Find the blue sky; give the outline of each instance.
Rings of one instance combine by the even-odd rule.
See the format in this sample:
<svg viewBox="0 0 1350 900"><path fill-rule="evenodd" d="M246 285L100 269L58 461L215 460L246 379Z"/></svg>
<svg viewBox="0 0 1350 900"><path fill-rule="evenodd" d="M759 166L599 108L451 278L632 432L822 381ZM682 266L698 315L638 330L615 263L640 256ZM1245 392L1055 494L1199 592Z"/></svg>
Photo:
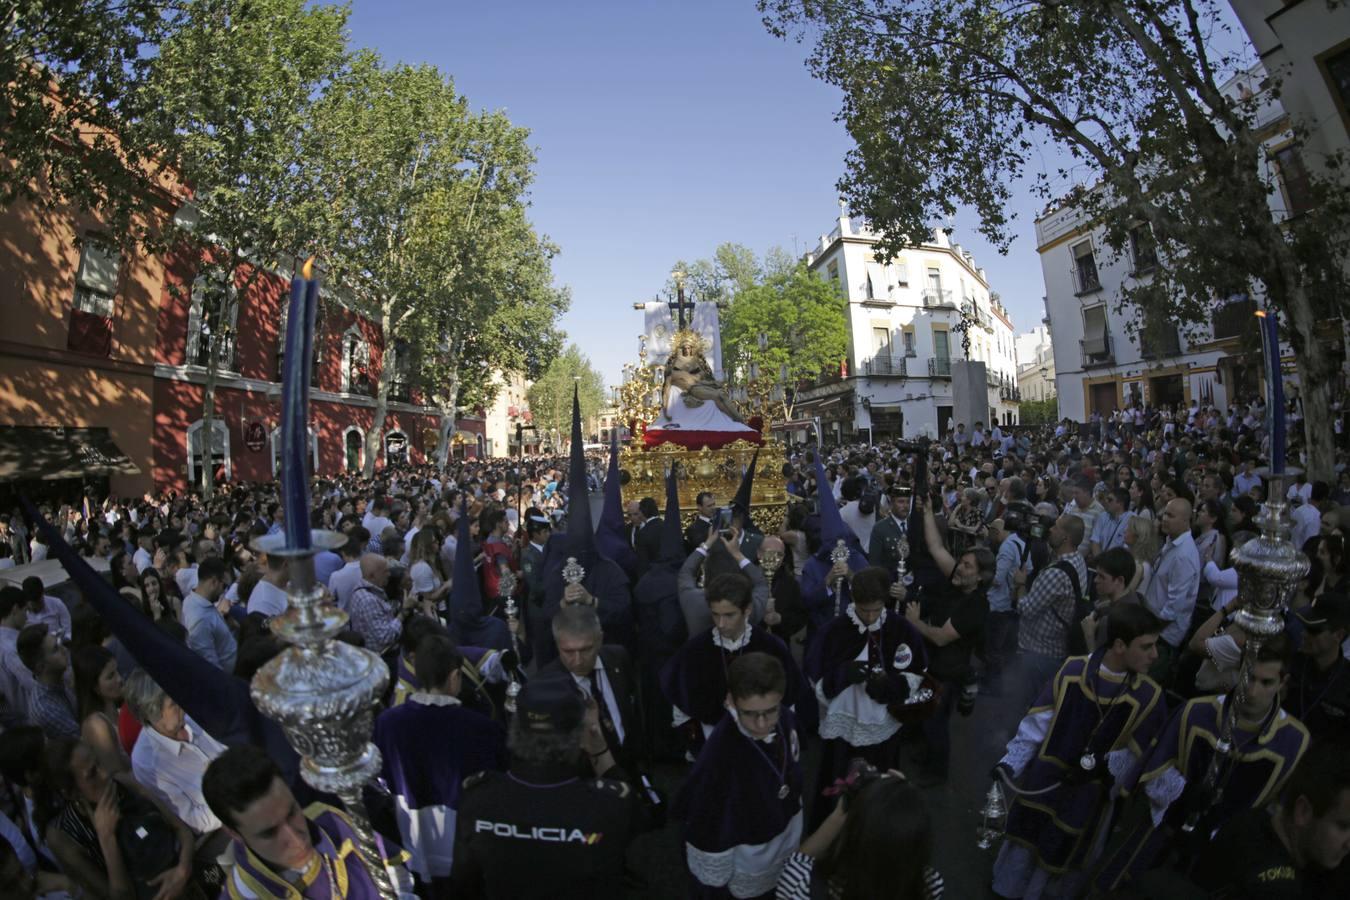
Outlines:
<svg viewBox="0 0 1350 900"><path fill-rule="evenodd" d="M350 26L352 45L374 48L389 61L432 64L449 74L474 107L504 109L515 123L530 128L538 160L530 217L562 249L554 267L556 282L570 286L574 302L561 324L611 384L617 383L623 363L635 360L642 316L631 305L661 290L674 260L710 256L717 243L732 241L762 252L775 245L803 252L832 227L838 211L835 187L850 139L833 117L841 99L836 89L813 79L803 64L808 48L772 37L763 27L752 0L687 0L678 4L639 0L483 3L405 0L354 0ZM975 233L973 217L957 217L955 239L974 252L1022 333L1040 322L1043 286L1032 219L1040 204L1022 190L1014 203L1019 237L1004 258Z"/></svg>

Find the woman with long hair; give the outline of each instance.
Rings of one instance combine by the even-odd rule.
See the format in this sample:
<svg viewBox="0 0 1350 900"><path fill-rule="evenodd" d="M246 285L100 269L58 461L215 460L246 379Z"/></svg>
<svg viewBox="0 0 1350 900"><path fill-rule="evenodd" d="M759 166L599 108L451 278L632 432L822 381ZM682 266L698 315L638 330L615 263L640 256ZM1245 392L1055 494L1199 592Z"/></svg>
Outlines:
<svg viewBox="0 0 1350 900"><path fill-rule="evenodd" d="M1134 515L1151 520L1155 518L1155 503L1152 486L1149 480L1140 478L1132 481L1129 486L1130 496L1130 510Z"/></svg>
<svg viewBox="0 0 1350 900"><path fill-rule="evenodd" d="M114 655L102 645L94 644L81 647L72 654L71 660L78 714L81 722L81 737L94 753L105 772L114 773L129 771L130 762L119 740L118 727L123 682Z"/></svg>
<svg viewBox="0 0 1350 900"><path fill-rule="evenodd" d="M1216 500L1210 499L1196 505L1193 536L1199 555L1202 568L1207 562L1213 562L1221 569L1227 568L1227 558L1230 547L1230 541L1226 519L1222 505Z"/></svg>
<svg viewBox="0 0 1350 900"><path fill-rule="evenodd" d="M166 618L179 619L180 602L176 596L165 590L162 577L156 568L150 566L139 574L139 592L142 602L142 609L151 618L157 621Z"/></svg>
<svg viewBox="0 0 1350 900"><path fill-rule="evenodd" d="M1135 574L1127 588L1126 593L1137 592L1142 596L1147 590L1148 583L1152 576L1152 565L1160 547L1160 539L1157 525L1153 520L1139 516L1132 516L1128 522L1124 539L1125 546L1131 552L1136 564Z"/></svg>
<svg viewBox="0 0 1350 900"><path fill-rule="evenodd" d="M779 878L776 893L777 900L809 900L815 896L843 900L937 900L943 896L943 878L930 865L933 843L931 822L921 792L897 773L888 773L865 784L850 801L844 794L831 814L789 859Z"/></svg>
<svg viewBox="0 0 1350 900"><path fill-rule="evenodd" d="M111 581L114 588L136 606L140 606L141 598L138 582L139 576L132 556L123 550L119 549L112 554L109 561Z"/></svg>
<svg viewBox="0 0 1350 900"><path fill-rule="evenodd" d="M415 533L409 552L409 577L413 593L418 596L422 611L431 618L436 618L436 609L442 604L451 587L451 580L442 578L438 567L440 560L440 543L434 529L424 528Z"/></svg>

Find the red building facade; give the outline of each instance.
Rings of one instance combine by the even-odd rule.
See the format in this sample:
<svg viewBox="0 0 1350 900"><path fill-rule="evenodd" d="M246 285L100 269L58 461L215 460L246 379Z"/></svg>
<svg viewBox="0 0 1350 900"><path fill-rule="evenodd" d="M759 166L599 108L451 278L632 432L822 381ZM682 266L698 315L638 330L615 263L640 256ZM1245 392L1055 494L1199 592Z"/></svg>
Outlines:
<svg viewBox="0 0 1350 900"><path fill-rule="evenodd" d="M191 266L169 266L158 316L154 377L153 463L155 490L182 490L200 483L202 411L206 371L204 364L212 332L221 335L214 413L214 467L217 480L262 481L275 477L280 448L280 378L289 280L278 273L262 272L239 297L234 322L203 322L199 285L184 278ZM327 475L360 470L365 461L366 437L374 418L374 391L381 375L385 342L378 326L321 291L321 305L315 334L310 417L311 464L315 473ZM422 463L435 457L440 435L440 411L426 405L419 389L394 379L375 463L379 468L392 458ZM454 455L481 455L484 419L481 414L460 418L451 439Z"/></svg>

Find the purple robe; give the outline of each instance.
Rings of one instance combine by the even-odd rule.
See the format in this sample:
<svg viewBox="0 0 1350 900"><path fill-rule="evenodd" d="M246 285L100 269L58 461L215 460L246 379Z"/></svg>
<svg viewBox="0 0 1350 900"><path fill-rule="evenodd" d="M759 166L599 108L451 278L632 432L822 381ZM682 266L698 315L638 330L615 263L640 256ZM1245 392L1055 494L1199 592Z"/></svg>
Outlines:
<svg viewBox="0 0 1350 900"><path fill-rule="evenodd" d="M702 726L694 745L699 746L726 713L727 669L738 656L752 652L763 652L780 659L787 675L787 687L782 703L793 710L802 733L812 733L817 718L814 697L786 644L761 628L746 624L750 634L744 645L734 650L724 649L713 641L715 630L705 631L686 642L662 669L660 678L662 691L680 714Z"/></svg>
<svg viewBox="0 0 1350 900"><path fill-rule="evenodd" d="M672 805L672 815L683 821L687 863L700 896L752 897L772 892L786 858L798 848L802 835L802 778L799 737L791 710L783 708L774 740L768 744L748 738L730 715L723 717L714 729Z"/></svg>
<svg viewBox="0 0 1350 900"><path fill-rule="evenodd" d="M262 900L266 898L283 898L293 900L297 894L305 900L328 900L332 897L342 897L346 900L381 900L381 896L357 848L357 837L349 818L340 809L316 803L305 810L314 847L323 859L299 884L292 885L238 840L231 847L234 865L229 867L224 895L234 900ZM396 847L388 846L377 834L376 841L395 889L402 896L411 896L411 880L404 865L408 855Z"/></svg>
<svg viewBox="0 0 1350 900"><path fill-rule="evenodd" d="M1015 769L1022 767L1015 781L1018 792L1039 792L1033 796L1014 795L1005 830L1008 838L995 865L995 891L1008 894L1000 885L1000 871L1016 846L1028 850L1035 867L1055 876L1080 869L1087 861L1105 823L1112 775L1123 776L1163 728L1167 715L1160 685L1144 675L1127 676L1101 671L1102 651L1092 656L1070 657L1047 684L1025 718L1003 761ZM1087 778L1079 761L1091 751L1095 765ZM1014 862L1009 862L1005 877L1033 877L1029 870L1011 875ZM1044 735L1033 744L1026 737L1044 728Z"/></svg>
<svg viewBox="0 0 1350 900"><path fill-rule="evenodd" d="M1189 802L1200 790L1214 754L1223 715L1224 696L1206 696L1193 699L1172 717L1167 727L1146 758L1140 761L1121 786L1126 790L1142 792L1149 799L1151 810L1105 863L1097 883L1104 891L1113 889L1161 861L1169 845L1187 834L1180 829L1187 819ZM1208 841L1214 831L1243 811L1262 808L1279 797L1288 778L1311 741L1305 725L1280 709L1260 733L1235 729L1232 743L1239 755L1221 777L1221 796L1201 819L1193 836L1198 841Z"/></svg>
<svg viewBox="0 0 1350 900"><path fill-rule="evenodd" d="M377 717L372 740L382 754L382 777L393 796L401 841L411 857L407 866L422 879L449 877L452 866L456 819L462 783L467 776L486 770L503 770L506 762L505 731L500 724L443 696L415 693L402 705L386 710Z"/></svg>

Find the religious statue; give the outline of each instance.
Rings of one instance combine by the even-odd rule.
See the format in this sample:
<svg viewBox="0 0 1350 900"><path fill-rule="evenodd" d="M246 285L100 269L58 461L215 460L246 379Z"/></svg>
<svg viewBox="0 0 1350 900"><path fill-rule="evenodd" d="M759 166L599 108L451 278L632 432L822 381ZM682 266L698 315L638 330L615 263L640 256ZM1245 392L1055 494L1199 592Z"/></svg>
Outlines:
<svg viewBox="0 0 1350 900"><path fill-rule="evenodd" d="M714 377L702 350L702 340L690 332L686 332L678 336L666 364L662 408L669 419L678 420L678 412L672 413L675 403L682 402L686 409L697 409L710 401L727 417L735 422L743 424L743 420Z"/></svg>

